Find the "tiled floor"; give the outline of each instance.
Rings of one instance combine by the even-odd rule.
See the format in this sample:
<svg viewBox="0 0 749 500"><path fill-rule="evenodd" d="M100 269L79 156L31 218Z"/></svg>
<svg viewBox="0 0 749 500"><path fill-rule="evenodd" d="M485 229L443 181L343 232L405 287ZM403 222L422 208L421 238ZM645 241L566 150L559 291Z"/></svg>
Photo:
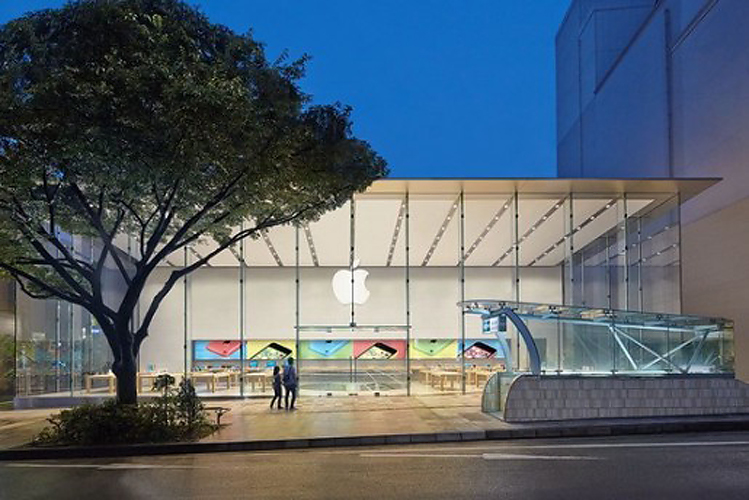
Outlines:
<svg viewBox="0 0 749 500"><path fill-rule="evenodd" d="M269 408L270 399L226 400L222 401L206 400L207 406L229 406L232 410L222 418L222 423L229 424L205 440L212 441L241 441L245 440L320 437L340 437L383 434L481 430L507 427L504 423L480 412L480 395L476 394L461 395L420 395L408 397L402 396L345 396L341 397L303 396L297 401L298 410L291 412ZM46 423L45 419L56 410L37 410L0 411L0 449L22 445L30 440Z"/></svg>
<svg viewBox="0 0 749 500"><path fill-rule="evenodd" d="M258 400L226 403L233 410L223 418L230 425L206 439L212 441L234 441L260 439L286 439L313 437L340 437L383 434L481 430L507 427L504 423L480 412L480 396L476 394L461 395L370 397L303 397L298 403L298 410L293 412L269 409L267 400Z"/></svg>

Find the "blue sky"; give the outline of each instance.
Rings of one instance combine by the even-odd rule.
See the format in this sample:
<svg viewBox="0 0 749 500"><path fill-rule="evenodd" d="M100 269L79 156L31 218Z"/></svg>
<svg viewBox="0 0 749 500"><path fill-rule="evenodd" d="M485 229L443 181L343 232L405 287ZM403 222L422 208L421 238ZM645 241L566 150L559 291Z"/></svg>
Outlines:
<svg viewBox="0 0 749 500"><path fill-rule="evenodd" d="M242 32L252 29L257 39L267 44L268 55L274 57L286 48L293 57L306 52L313 57L302 85L319 103L339 101L353 106L354 134L369 141L390 163L392 177L526 177L555 175L554 36L570 1L566 0L347 0L204 0L195 1L212 20ZM0 2L0 24L31 10L62 5L64 0L22 0Z"/></svg>

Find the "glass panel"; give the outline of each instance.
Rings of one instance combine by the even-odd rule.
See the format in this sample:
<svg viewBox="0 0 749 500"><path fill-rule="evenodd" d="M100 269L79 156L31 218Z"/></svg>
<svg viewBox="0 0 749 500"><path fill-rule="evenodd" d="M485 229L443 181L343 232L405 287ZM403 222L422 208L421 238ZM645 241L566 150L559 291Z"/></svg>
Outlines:
<svg viewBox="0 0 749 500"><path fill-rule="evenodd" d="M462 303L468 312L483 315L500 312L504 308L512 309L526 324L535 339L542 323L561 324L564 329L563 355L560 369L564 371L604 373L720 373L732 371L732 349L733 323L726 319L695 316L566 306L561 305L504 301L476 301ZM543 359L543 336L536 343Z"/></svg>
<svg viewBox="0 0 749 500"><path fill-rule="evenodd" d="M514 248L514 195L510 193L498 195L466 195L464 199L465 213L465 241L464 245L465 267L465 296L471 298L504 298L511 300L515 297ZM466 391L481 391L493 372L505 370L510 363L494 334L484 332L482 318L474 315L465 315L466 343L464 347L467 379L466 384Z"/></svg>
<svg viewBox="0 0 749 500"><path fill-rule="evenodd" d="M15 394L15 307L14 285L12 281L6 280L0 280L0 402L12 399Z"/></svg>
<svg viewBox="0 0 749 500"><path fill-rule="evenodd" d="M461 232L460 223L460 197L459 192L439 195L412 195L409 200L410 242L410 280L412 335L411 345L412 393L459 392L462 387L462 374L460 361L461 313L456 304L461 300L460 265Z"/></svg>
<svg viewBox="0 0 749 500"><path fill-rule="evenodd" d="M547 194L543 195L521 195L518 199L518 230L519 296L522 301L561 303L563 299L563 288L566 260L565 236L569 222L569 197L563 194ZM557 370L559 355L559 337L556 323L548 322L534 326L534 336L541 359L541 365L543 370ZM513 344L518 354L518 365L520 370L527 370L529 366L528 352L513 326L507 328L513 332Z"/></svg>
<svg viewBox="0 0 749 500"><path fill-rule="evenodd" d="M352 205L349 201L342 208L326 214L318 221L299 231L299 354L300 388L302 394L316 395L355 392L349 384L353 383L353 345L351 341L354 334L350 328L356 320L354 302L364 300L367 293L361 282L366 270L358 269L360 260L354 247L351 230L355 215L352 209Z"/></svg>
<svg viewBox="0 0 749 500"><path fill-rule="evenodd" d="M628 194L627 205L628 220L627 227L628 250L627 254L629 285L628 297L629 309L677 313L681 310L680 287L680 239L678 197L658 197L649 199Z"/></svg>
<svg viewBox="0 0 749 500"><path fill-rule="evenodd" d="M198 393L202 395L240 395L239 376L243 351L239 324L240 316L239 260L232 258L227 263L234 259L235 266L219 266L202 267L191 274L189 279L190 293L190 342L192 365L190 371ZM254 384L250 386L258 392L262 389L262 384Z"/></svg>
<svg viewBox="0 0 749 500"><path fill-rule="evenodd" d="M377 392L390 395L406 393L406 350L406 293L405 226L406 201L404 195L388 196L360 195L355 198L354 239L355 256L360 260L354 272L354 322L362 329L353 339L353 366L355 389L358 393ZM369 329L364 327L377 325L388 326L393 328Z"/></svg>

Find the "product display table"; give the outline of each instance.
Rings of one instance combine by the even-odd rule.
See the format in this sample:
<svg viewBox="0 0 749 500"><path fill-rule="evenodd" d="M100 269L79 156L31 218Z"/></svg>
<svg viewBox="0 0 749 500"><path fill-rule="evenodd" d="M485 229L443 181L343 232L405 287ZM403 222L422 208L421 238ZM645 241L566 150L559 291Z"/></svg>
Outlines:
<svg viewBox="0 0 749 500"><path fill-rule="evenodd" d="M482 382L486 382L492 375L499 370L495 370L484 368L474 368L467 371L468 384L474 385L479 388Z"/></svg>
<svg viewBox="0 0 749 500"><path fill-rule="evenodd" d="M85 393L91 393L92 387L93 382L99 380L106 380L108 383L108 393L115 393L116 381L116 376L110 372L111 373L99 374L88 374L84 375Z"/></svg>
<svg viewBox="0 0 749 500"><path fill-rule="evenodd" d="M272 380L272 375L264 371L253 371L245 373L244 378L245 381L251 383L251 389L254 393L256 382L260 382L262 392L266 392L266 387L267 381Z"/></svg>
<svg viewBox="0 0 749 500"><path fill-rule="evenodd" d="M212 393L216 392L217 383L220 383L223 379L226 383L226 389L230 389L233 377L232 373L227 371L221 372L191 372L190 377L196 385L202 381L206 383L206 388Z"/></svg>
<svg viewBox="0 0 749 500"><path fill-rule="evenodd" d="M455 381L461 382L462 376L461 372L453 371L435 370L427 372L427 384L433 387L439 382L440 390L445 391L445 383L449 381L451 389L455 389Z"/></svg>

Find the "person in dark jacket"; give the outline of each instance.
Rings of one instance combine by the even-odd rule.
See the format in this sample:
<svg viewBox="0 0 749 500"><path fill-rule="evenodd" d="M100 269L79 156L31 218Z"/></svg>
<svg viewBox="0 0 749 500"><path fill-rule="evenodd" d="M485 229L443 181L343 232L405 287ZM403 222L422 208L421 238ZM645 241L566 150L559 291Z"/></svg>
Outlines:
<svg viewBox="0 0 749 500"><path fill-rule="evenodd" d="M273 384L274 396L270 404L270 408L273 409L274 403L278 400L278 409L281 409L282 395L282 391L281 389L282 383L280 371L280 367L275 365L273 372Z"/></svg>
<svg viewBox="0 0 749 500"><path fill-rule="evenodd" d="M295 410L294 405L297 397L298 375L294 366L294 362L293 358L289 358L287 364L284 369L283 380L283 384L286 390L285 397L285 408L288 410ZM289 406L289 397L291 394L291 403Z"/></svg>

